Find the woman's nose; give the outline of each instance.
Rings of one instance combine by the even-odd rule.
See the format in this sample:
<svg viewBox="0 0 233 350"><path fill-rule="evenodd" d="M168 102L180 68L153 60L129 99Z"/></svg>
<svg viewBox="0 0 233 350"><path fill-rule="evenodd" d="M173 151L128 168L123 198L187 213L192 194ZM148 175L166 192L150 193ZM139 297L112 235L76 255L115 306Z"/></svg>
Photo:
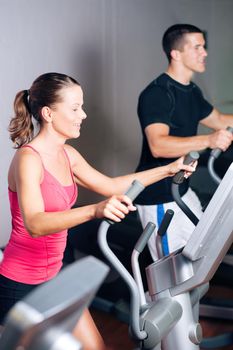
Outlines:
<svg viewBox="0 0 233 350"><path fill-rule="evenodd" d="M87 117L87 115L83 109L80 114L82 119L86 119Z"/></svg>

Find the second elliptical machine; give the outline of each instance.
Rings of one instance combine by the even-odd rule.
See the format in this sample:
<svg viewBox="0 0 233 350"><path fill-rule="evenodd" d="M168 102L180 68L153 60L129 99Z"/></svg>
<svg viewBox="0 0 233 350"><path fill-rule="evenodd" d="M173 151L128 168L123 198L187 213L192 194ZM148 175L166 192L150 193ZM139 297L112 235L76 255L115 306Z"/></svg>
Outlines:
<svg viewBox="0 0 233 350"><path fill-rule="evenodd" d="M163 350L199 350L202 339L202 331L198 319L198 302L208 289L208 284L223 259L233 240L233 224L232 220L233 210L233 164L228 170L198 223L190 239L184 247L164 257L160 240L172 217L172 212L165 215L164 221L160 228L157 243L160 259L147 267L146 272L150 299L149 303L145 298L138 258L155 228L154 223L149 223L136 245L132 255L133 278L120 262L108 246L107 233L111 223L106 221L102 222L99 231L98 240L103 253L125 281L130 291L131 300L130 309L130 332L137 345L137 349L143 349L160 350L162 345ZM144 187L136 181L127 194L133 200Z"/></svg>

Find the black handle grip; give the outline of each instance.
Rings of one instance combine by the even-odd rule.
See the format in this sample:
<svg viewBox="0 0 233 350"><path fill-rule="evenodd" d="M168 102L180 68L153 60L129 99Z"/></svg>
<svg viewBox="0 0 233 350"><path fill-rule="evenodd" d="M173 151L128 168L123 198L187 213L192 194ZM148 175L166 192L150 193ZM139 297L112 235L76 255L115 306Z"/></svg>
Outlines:
<svg viewBox="0 0 233 350"><path fill-rule="evenodd" d="M168 209L165 213L165 214L160 225L158 229L158 235L162 237L166 232L169 225L174 215L174 211L170 209Z"/></svg>
<svg viewBox="0 0 233 350"><path fill-rule="evenodd" d="M223 151L219 148L214 149L212 150L210 155L212 155L210 156L216 159L219 157L222 152ZM233 127L230 127L230 126L225 129L233 134Z"/></svg>
<svg viewBox="0 0 233 350"><path fill-rule="evenodd" d="M144 189L145 188L143 184L141 184L138 180L134 180L131 185L129 189L125 192L125 196L126 195L133 201Z"/></svg>
<svg viewBox="0 0 233 350"><path fill-rule="evenodd" d="M136 244L134 249L137 250L140 254L143 251L156 226L154 223L150 222L149 222L145 228L143 232L139 238Z"/></svg>
<svg viewBox="0 0 233 350"><path fill-rule="evenodd" d="M198 160L199 156L199 153L195 151L191 151L188 155L185 156L184 160L184 164L188 165L194 161ZM173 177L173 183L180 184L182 183L184 179L184 175L185 171L181 170Z"/></svg>
<svg viewBox="0 0 233 350"><path fill-rule="evenodd" d="M131 200L132 201L143 191L145 187L142 183L137 180L134 180L129 188L125 193ZM109 219L105 219L109 224L113 224L116 222Z"/></svg>

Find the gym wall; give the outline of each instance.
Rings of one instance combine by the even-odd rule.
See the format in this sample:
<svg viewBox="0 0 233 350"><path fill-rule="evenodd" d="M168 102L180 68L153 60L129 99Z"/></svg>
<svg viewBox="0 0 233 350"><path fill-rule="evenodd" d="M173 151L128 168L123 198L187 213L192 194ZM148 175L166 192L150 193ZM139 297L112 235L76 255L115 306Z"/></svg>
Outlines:
<svg viewBox="0 0 233 350"><path fill-rule="evenodd" d="M5 246L10 234L10 220L7 190L7 170L14 151L8 135L7 128L12 112L13 101L16 93L22 89L28 89L33 80L40 74L50 71L56 71L66 73L78 79L84 89L85 107L88 117L82 126L81 137L71 142L86 158L96 168L110 175L116 175L134 171L139 157L141 137L136 111L138 94L152 79L166 69L167 62L161 48L162 34L168 26L178 22L188 22L207 30L209 55L206 74L195 77L208 98L225 111L232 110L232 94L233 80L232 67L233 39L232 22L233 4L232 0L105 0L0 0L0 114L0 160L1 164L0 187L0 247ZM100 197L81 189L78 203L82 205L96 200Z"/></svg>

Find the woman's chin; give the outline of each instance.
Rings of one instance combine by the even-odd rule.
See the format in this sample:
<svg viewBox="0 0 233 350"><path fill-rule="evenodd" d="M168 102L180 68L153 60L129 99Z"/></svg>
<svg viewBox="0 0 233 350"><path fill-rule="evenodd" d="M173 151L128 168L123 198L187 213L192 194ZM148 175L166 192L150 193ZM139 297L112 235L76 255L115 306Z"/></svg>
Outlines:
<svg viewBox="0 0 233 350"><path fill-rule="evenodd" d="M74 134L73 138L78 138L80 135L80 131L79 130Z"/></svg>

